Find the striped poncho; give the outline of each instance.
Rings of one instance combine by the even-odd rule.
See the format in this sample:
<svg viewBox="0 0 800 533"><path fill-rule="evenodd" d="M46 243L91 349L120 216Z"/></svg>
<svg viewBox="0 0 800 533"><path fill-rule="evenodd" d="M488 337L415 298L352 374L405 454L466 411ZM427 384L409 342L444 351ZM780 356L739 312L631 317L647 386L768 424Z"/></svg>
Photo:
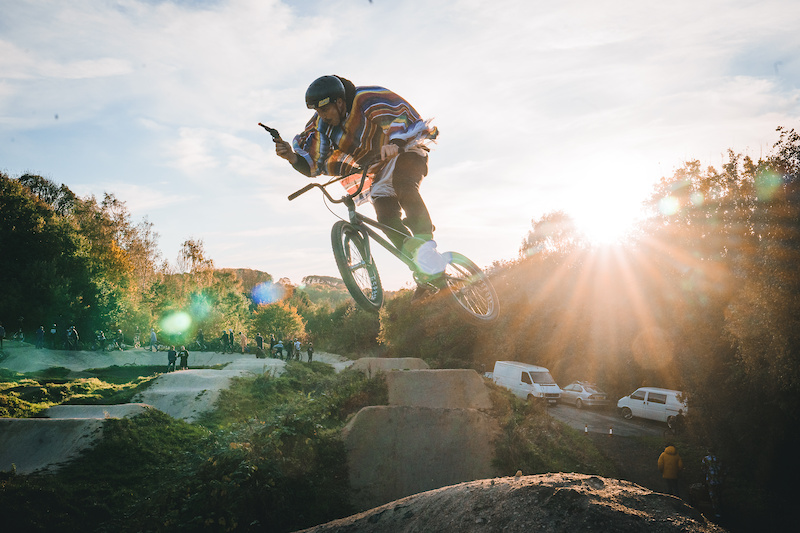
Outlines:
<svg viewBox="0 0 800 533"><path fill-rule="evenodd" d="M437 137L439 131L427 121L423 121L415 109L406 101L395 93L380 87L357 87L354 99L348 115L339 126L333 127L322 121L316 113L308 123L304 131L294 138L293 150L307 162L312 176L323 174L334 176L346 176L357 172L360 166L380 160L380 147L392 141L401 146L401 150L419 150Z"/></svg>

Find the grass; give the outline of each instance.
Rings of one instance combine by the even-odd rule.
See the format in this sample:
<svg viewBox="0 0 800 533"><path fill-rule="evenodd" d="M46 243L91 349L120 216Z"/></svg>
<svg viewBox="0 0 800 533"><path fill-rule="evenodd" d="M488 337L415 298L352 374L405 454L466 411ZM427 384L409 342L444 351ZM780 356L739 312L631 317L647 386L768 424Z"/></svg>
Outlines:
<svg viewBox="0 0 800 533"><path fill-rule="evenodd" d="M600 453L595 446L578 431L555 420L547 414L544 405L534 402L526 402L516 397L509 391L492 383L487 382L494 407L492 415L500 422L501 434L496 444L496 456L493 464L500 471L501 475L513 475L519 469L526 475L553 472L577 472L612 477L616 477L617 472L613 462Z"/></svg>
<svg viewBox="0 0 800 533"><path fill-rule="evenodd" d="M22 418L35 417L43 410L56 405L112 405L132 402L132 398L150 386L155 378L165 371L165 365L140 366L119 366L115 365L105 368L95 368L79 372L75 372L63 367L54 367L27 373L20 373L0 368L0 417ZM210 367L192 367L194 368L219 369L226 365L217 365Z"/></svg>
<svg viewBox="0 0 800 533"><path fill-rule="evenodd" d="M262 376L235 380L232 387L222 393L217 410L203 418L199 424L187 424L155 411L129 419L105 421L103 440L61 470L51 475L9 476L0 482L0 507L16 510L5 524L13 531L212 531L291 531L350 514L345 451L338 433L348 418L363 406L386 403L387 393L383 380L366 378L359 372L334 373L331 367L322 363L303 364L289 363L282 377Z"/></svg>

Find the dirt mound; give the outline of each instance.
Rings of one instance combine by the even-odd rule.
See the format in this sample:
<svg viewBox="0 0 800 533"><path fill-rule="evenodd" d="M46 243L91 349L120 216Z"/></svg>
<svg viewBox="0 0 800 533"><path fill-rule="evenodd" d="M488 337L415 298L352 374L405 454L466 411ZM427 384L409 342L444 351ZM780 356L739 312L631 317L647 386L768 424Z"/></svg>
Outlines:
<svg viewBox="0 0 800 533"><path fill-rule="evenodd" d="M28 474L39 470L53 468L77 456L81 451L101 437L104 419L78 419L74 418L64 419L18 419L0 418L0 471L9 471L15 469L18 474Z"/></svg>
<svg viewBox="0 0 800 533"><path fill-rule="evenodd" d="M474 481L413 495L353 516L303 530L309 533L371 533L377 531L408 532L438 531L526 533L530 531L569 532L594 530L637 533L644 531L657 533L676 532L721 532L726 531L707 521L700 513L677 498L654 492L629 482L579 474L545 474L541 475Z"/></svg>
<svg viewBox="0 0 800 533"><path fill-rule="evenodd" d="M391 371L386 373L388 392L389 405L438 408L479 409L490 409L492 405L485 385L482 378L473 370L452 369L450 370L423 370Z"/></svg>
<svg viewBox="0 0 800 533"><path fill-rule="evenodd" d="M496 422L486 414L474 409L453 409L395 406L372 406L360 410L347 425L342 434L347 451L350 483L353 490L351 502L356 510L363 510L415 493L467 480L479 479L497 474L491 463L494 452L493 442L499 430Z"/></svg>
<svg viewBox="0 0 800 533"><path fill-rule="evenodd" d="M44 410L39 415L40 417L54 419L94 419L121 418L135 416L144 412L152 407L145 404L135 404L105 405L57 405Z"/></svg>
<svg viewBox="0 0 800 533"><path fill-rule="evenodd" d="M395 370L410 370L427 369L430 367L422 359L416 358L379 358L365 357L356 360L351 367L354 370L364 372L369 378L379 373Z"/></svg>

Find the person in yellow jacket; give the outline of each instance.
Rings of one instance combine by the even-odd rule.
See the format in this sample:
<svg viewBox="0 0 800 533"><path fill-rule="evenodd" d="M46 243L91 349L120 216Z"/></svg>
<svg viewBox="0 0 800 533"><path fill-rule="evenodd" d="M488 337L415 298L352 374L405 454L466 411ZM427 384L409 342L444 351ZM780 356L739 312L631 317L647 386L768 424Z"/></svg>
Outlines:
<svg viewBox="0 0 800 533"><path fill-rule="evenodd" d="M662 477L666 480L668 493L679 497L678 480L680 471L683 469L683 463L681 458L676 449L673 445L668 445L658 458L658 470L662 473Z"/></svg>

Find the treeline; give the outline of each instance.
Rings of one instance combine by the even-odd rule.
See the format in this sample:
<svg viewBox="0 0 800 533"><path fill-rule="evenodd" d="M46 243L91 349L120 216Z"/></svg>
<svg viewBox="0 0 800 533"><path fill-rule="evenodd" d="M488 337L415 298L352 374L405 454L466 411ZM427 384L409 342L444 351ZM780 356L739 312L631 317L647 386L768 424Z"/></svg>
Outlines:
<svg viewBox="0 0 800 533"><path fill-rule="evenodd" d="M420 312L405 297L388 302L380 336L393 354L424 357L437 366L468 366L489 371L496 360L511 359L547 366L561 386L577 379L595 381L616 399L646 385L678 389L689 393L690 429L696 445L714 447L726 464L728 504L743 504L733 511L742 524L776 525L792 509L791 500L797 493L795 474L800 470L800 255L800 134L779 128L780 138L769 155L758 161L732 153L720 170L691 161L658 184L646 206L649 215L625 245L593 248L564 213L551 213L535 221L523 242L519 260L494 265L492 279L503 307L497 325L485 330L459 324L433 304Z"/></svg>
<svg viewBox="0 0 800 533"><path fill-rule="evenodd" d="M114 332L121 329L128 345L138 333L141 344L147 344L152 327L161 343L190 344L202 330L206 344L212 344L226 329L244 333L251 339L257 334L314 342L318 349L335 349L352 353L375 349L378 326L377 318L353 309L344 289L329 278L309 277L310 284L298 289L285 279L274 282L268 273L245 269L216 269L204 250L202 240L188 239L181 245L175 266L163 259L158 248L158 235L148 220L134 221L123 202L107 192L102 199L77 197L68 187L29 173L15 180L0 172L0 320L9 335L21 329L29 341L41 325L47 333L55 323L57 330L57 344L73 324L87 346L97 331ZM348 323L358 330L349 331Z"/></svg>

